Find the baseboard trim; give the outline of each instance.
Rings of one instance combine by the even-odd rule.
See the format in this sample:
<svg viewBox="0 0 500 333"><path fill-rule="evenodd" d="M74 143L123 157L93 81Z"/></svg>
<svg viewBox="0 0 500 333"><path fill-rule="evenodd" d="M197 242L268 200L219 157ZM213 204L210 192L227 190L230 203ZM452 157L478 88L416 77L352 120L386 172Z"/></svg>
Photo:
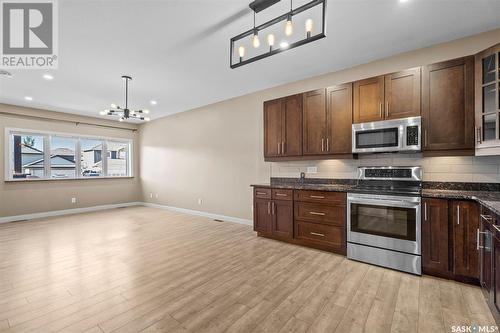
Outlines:
<svg viewBox="0 0 500 333"><path fill-rule="evenodd" d="M134 206L143 205L143 202L126 202L128 203L111 204L94 206L79 208L60 210L43 212L11 216L4 217L0 217L0 223L5 223L42 218L67 215L89 212L111 209L117 208Z"/></svg>
<svg viewBox="0 0 500 333"><path fill-rule="evenodd" d="M147 207L159 208L168 210L187 214L192 215L205 217L213 219L217 219L225 221L230 222L247 225L253 225L253 222L251 220L234 217L217 214L194 210L176 207L146 202L142 204Z"/></svg>

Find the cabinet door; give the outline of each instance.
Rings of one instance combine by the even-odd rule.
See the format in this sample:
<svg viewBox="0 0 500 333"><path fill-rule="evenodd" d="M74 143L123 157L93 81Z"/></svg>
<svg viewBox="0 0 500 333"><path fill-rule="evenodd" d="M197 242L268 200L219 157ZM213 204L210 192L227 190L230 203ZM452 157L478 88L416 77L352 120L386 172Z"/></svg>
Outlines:
<svg viewBox="0 0 500 333"><path fill-rule="evenodd" d="M283 118L283 127L282 150L281 155L286 156L302 156L302 118L303 114L302 105L302 94L297 95L289 96L283 100L284 107Z"/></svg>
<svg viewBox="0 0 500 333"><path fill-rule="evenodd" d="M293 201L276 200L272 202L272 215L273 213L272 231L273 235L288 238L293 238Z"/></svg>
<svg viewBox="0 0 500 333"><path fill-rule="evenodd" d="M453 227L453 248L454 270L454 274L475 278L479 278L478 255L476 239L477 241L477 230L479 227L479 211L478 206L475 202L465 201L453 201L452 205Z"/></svg>
<svg viewBox="0 0 500 333"><path fill-rule="evenodd" d="M254 231L270 234L272 229L272 222L271 201L263 199L254 199Z"/></svg>
<svg viewBox="0 0 500 333"><path fill-rule="evenodd" d="M493 291L494 303L497 311L500 312L500 241L497 237L493 237L493 266L494 264L493 271Z"/></svg>
<svg viewBox="0 0 500 333"><path fill-rule="evenodd" d="M328 88L327 89L327 140L326 149L329 154L348 154L352 152L352 84L350 83Z"/></svg>
<svg viewBox="0 0 500 333"><path fill-rule="evenodd" d="M354 92L354 123L359 123L383 120L384 118L383 110L384 92L384 76L376 77L354 82L353 88Z"/></svg>
<svg viewBox="0 0 500 333"><path fill-rule="evenodd" d="M279 156L281 152L282 132L283 113L282 110L282 102L281 98L276 100L268 101L264 103L264 157L272 157Z"/></svg>
<svg viewBox="0 0 500 333"><path fill-rule="evenodd" d="M384 107L385 111L385 119L392 119L419 116L421 115L421 85L421 68L414 68L411 69L391 74L385 76L385 103Z"/></svg>
<svg viewBox="0 0 500 333"><path fill-rule="evenodd" d="M424 131L423 150L465 150L474 148L474 113L473 109L474 97L474 57L466 57L423 67L422 80L422 111Z"/></svg>
<svg viewBox="0 0 500 333"><path fill-rule="evenodd" d="M499 62L500 50L500 43L488 49L483 51L475 56L475 99L476 129L476 148L481 148L485 142L487 148L492 147L500 147L498 123L498 118L500 110L500 66ZM498 151L491 152L497 156Z"/></svg>
<svg viewBox="0 0 500 333"><path fill-rule="evenodd" d="M449 250L448 227L449 223L448 218L448 200L438 199L423 199L422 203L423 207L422 230L422 265L425 270L429 270L446 275L449 271Z"/></svg>
<svg viewBox="0 0 500 333"><path fill-rule="evenodd" d="M479 245L479 256L480 278L480 283L484 293L486 297L489 297L490 292L491 288L492 272L492 236L490 224L493 218L490 214L483 212L480 217L480 224Z"/></svg>
<svg viewBox="0 0 500 333"><path fill-rule="evenodd" d="M303 118L304 122L303 143L303 151L304 155L315 155L326 154L326 106L325 89L320 89L314 91L308 92L304 94L304 107Z"/></svg>

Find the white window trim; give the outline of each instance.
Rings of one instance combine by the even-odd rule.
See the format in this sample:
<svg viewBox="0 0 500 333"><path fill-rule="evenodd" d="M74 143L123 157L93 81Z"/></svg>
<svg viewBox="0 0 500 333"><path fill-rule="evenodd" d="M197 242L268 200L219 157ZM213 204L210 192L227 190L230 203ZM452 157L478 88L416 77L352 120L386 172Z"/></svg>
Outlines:
<svg viewBox="0 0 500 333"><path fill-rule="evenodd" d="M29 129L5 127L5 145L4 154L6 154L4 168L5 172L4 181L9 182L51 181L85 180L90 179L109 179L134 178L133 160L134 162L134 143L132 139L90 135L69 133L62 132L44 131ZM44 159L45 177L32 179L28 178L13 178L13 170L14 166L13 153L13 135L16 134L24 135L27 134L43 136L44 140ZM51 178L50 159L50 146L51 136L61 136L76 139L75 150L75 168L76 178ZM97 177L85 177L81 176L81 141L86 139L95 140L103 140L103 148L101 153L102 157L103 165L102 175ZM107 145L108 141L119 143L126 143L128 156L126 165L127 169L127 176L108 176L107 162Z"/></svg>

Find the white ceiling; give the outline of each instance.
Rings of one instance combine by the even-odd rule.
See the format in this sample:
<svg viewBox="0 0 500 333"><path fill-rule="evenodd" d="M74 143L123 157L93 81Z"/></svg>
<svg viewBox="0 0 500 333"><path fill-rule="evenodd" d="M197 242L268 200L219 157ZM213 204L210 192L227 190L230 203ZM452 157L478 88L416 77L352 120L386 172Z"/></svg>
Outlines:
<svg viewBox="0 0 500 333"><path fill-rule="evenodd" d="M229 38L252 27L253 19L248 6L249 0L110 0L106 1L86 0L59 0L59 68L49 72L56 78L48 82L41 77L46 71L36 70L13 70L14 78L0 78L0 102L93 116L113 102L123 104L123 84L120 77L123 73L132 75L130 103L132 108L149 108L152 112L151 117L156 118L278 85L364 63L395 54L470 35L500 27L500 0L410 0L402 4L397 0L328 0L327 13L327 38L237 69L229 69ZM258 21L286 12L290 1L284 0L257 17ZM158 106L149 106L150 99L158 100ZM308 0L294 0L294 7ZM33 96L31 103L24 100L24 96Z"/></svg>

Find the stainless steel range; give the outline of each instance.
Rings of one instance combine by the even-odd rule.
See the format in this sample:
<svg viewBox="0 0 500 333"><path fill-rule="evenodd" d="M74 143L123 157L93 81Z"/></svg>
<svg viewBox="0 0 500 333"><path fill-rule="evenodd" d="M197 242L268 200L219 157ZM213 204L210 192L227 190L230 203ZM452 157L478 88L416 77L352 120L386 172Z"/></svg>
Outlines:
<svg viewBox="0 0 500 333"><path fill-rule="evenodd" d="M348 193L347 200L348 209L347 216L347 257L353 259L420 275L421 268L421 191L422 171L420 167L359 167L358 172L358 183L353 193Z"/></svg>

